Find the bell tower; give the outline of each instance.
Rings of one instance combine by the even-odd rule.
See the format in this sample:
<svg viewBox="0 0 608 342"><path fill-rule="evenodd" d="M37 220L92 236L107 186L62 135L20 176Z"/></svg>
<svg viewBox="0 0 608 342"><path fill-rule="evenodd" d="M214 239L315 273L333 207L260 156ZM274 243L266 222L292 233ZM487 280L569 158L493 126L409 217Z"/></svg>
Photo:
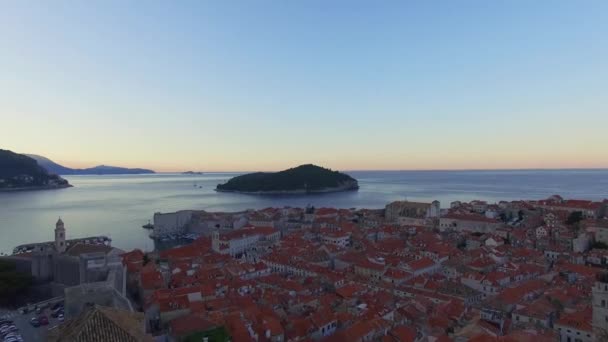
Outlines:
<svg viewBox="0 0 608 342"><path fill-rule="evenodd" d="M55 250L59 253L64 253L66 249L65 234L65 229L63 221L59 218L56 224L55 233Z"/></svg>

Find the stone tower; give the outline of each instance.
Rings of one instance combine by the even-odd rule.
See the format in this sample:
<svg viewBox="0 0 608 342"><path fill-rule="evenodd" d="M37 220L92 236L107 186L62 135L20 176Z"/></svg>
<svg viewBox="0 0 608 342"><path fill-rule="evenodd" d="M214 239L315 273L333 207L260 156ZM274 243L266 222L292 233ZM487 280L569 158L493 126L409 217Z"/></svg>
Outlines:
<svg viewBox="0 0 608 342"><path fill-rule="evenodd" d="M63 221L59 218L56 224L55 233L55 250L59 253L64 253L66 249L65 236L65 229Z"/></svg>
<svg viewBox="0 0 608 342"><path fill-rule="evenodd" d="M216 229L212 234L212 249L217 252L221 251L220 250L220 238L219 229Z"/></svg>
<svg viewBox="0 0 608 342"><path fill-rule="evenodd" d="M440 202L436 200L434 200L431 204L431 205L427 214L428 217L435 218L439 218L441 213Z"/></svg>
<svg viewBox="0 0 608 342"><path fill-rule="evenodd" d="M592 289L593 323L594 332L598 341L603 341L602 337L604 338L608 338L608 273L602 273L597 275L596 281Z"/></svg>

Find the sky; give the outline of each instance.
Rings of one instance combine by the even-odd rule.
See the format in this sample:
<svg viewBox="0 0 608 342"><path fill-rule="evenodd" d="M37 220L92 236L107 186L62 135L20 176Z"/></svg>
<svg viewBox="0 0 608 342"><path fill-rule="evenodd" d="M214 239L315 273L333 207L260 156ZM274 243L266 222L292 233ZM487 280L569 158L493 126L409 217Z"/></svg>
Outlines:
<svg viewBox="0 0 608 342"><path fill-rule="evenodd" d="M320 1L30 1L0 1L0 148L42 155L69 167L88 167L100 164L150 168L160 171L234 171L279 170L308 162L340 170L583 168L608 168L608 1L484 1Z"/></svg>

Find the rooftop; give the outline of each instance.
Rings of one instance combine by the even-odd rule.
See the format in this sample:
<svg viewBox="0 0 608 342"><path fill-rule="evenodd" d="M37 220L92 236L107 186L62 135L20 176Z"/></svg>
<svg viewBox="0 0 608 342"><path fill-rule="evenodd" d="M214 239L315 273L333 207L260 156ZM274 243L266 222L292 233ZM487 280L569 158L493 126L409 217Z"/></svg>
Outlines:
<svg viewBox="0 0 608 342"><path fill-rule="evenodd" d="M67 321L56 328L49 330L48 341L101 342L113 341L114 342L128 342L153 341L152 337L144 333L143 313L135 313L118 309L94 305L88 308L75 318Z"/></svg>

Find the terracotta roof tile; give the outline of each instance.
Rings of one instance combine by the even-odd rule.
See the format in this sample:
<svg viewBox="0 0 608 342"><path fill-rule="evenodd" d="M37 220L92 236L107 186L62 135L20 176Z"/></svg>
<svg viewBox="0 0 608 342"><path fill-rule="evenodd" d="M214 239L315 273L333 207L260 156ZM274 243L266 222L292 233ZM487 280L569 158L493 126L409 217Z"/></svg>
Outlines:
<svg viewBox="0 0 608 342"><path fill-rule="evenodd" d="M104 342L108 341L121 342L153 341L152 337L144 333L143 313L134 313L123 310L95 305L84 310L79 316L60 325L55 329L49 330L48 340L55 342L63 341L86 342Z"/></svg>
<svg viewBox="0 0 608 342"><path fill-rule="evenodd" d="M86 253L96 253L98 252L107 253L112 250L113 247L100 244L99 245L91 244L76 243L76 244L69 248L65 253L71 256L79 256Z"/></svg>

